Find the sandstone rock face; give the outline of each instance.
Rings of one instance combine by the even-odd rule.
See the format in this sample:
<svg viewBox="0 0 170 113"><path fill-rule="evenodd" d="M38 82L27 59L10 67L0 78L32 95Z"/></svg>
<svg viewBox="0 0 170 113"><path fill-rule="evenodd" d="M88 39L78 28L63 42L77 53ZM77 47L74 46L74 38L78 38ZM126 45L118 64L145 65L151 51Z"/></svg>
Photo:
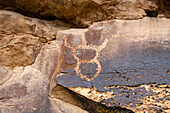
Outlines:
<svg viewBox="0 0 170 113"><path fill-rule="evenodd" d="M59 21L44 21L27 17L25 17L19 14L7 12L8 11L0 11L0 55L0 66L7 66L11 67L20 66L25 66L34 63L35 59L39 52L42 46L46 43L56 38L57 31L58 31L65 28L63 27L70 27ZM59 26L63 25L62 26L62 27Z"/></svg>
<svg viewBox="0 0 170 113"><path fill-rule="evenodd" d="M166 103L168 102L167 97L169 93L170 79L169 70L170 64L169 60L170 46L170 20L163 18L155 19L157 18L146 18L138 20L116 20L106 21L95 23L87 29L72 29L58 32L58 36L63 37L64 39L64 48L69 48L71 52L69 52L72 61L75 61L69 65L67 63L67 53L66 49L62 49L64 57L61 58L62 61L60 65L65 65L60 67L60 76L56 79L57 83L69 88L96 101L100 101L105 104L109 106L118 106L127 107L136 112L140 112L144 111L148 112L169 112L170 105ZM154 104L150 103L150 99L155 102ZM87 50L89 54L84 54Z"/></svg>
<svg viewBox="0 0 170 113"><path fill-rule="evenodd" d="M41 18L45 18L49 19L55 17L59 19L63 20L74 25L78 27L86 27L93 23L94 22L98 21L111 19L115 18L120 19L137 19L142 18L147 15L144 11L147 11L148 15L155 16L157 15L157 11L159 6L158 4L163 4L161 7L165 7L166 5L166 9L169 5L169 4L164 5L164 2L163 1L157 4L157 0L35 0L14 0L16 1L11 0L3 1L5 0L0 0L0 4L1 8L3 8L20 12L24 14Z"/></svg>
<svg viewBox="0 0 170 113"><path fill-rule="evenodd" d="M59 54L60 46L60 41L57 42L51 41L56 39L57 32L62 29L67 29L69 26L59 21L43 21L38 19L34 19L27 17L15 13L4 11L0 11L0 23L1 21L0 28L0 62L0 113L20 113L18 112L27 113L55 113L53 112L62 113L70 111L71 113L78 112L86 113L87 112L78 107L74 105L65 102L61 100L53 99L49 99L49 92L50 74L55 70L57 63L57 58ZM26 66L32 64L34 66ZM52 59L50 60L50 56Z"/></svg>
<svg viewBox="0 0 170 113"><path fill-rule="evenodd" d="M3 83L0 87L0 112L5 113L12 113L10 112L16 113L20 112L27 113L68 113L89 113L86 111L95 111L99 109L95 109L98 105L100 109L106 109L112 110L112 108L109 108L99 103L93 102L93 101L79 95L74 92L64 88L64 87L60 86L55 87L52 94L53 94L50 98L49 95L49 91L50 77L54 72L57 67L60 51L60 47L62 46L63 40L59 40L55 41L51 41L51 42L44 45L41 50L36 59L34 64L30 66L20 67L16 67L13 69L7 68L7 67L2 69L6 69L6 71L1 71L1 73L5 73L10 72L11 76L11 78ZM119 108L115 108L114 111L121 111L127 113L133 113L132 111L125 109ZM90 107L95 104L95 107ZM59 90L55 90L58 88L59 87ZM87 102L91 104L88 105ZM72 97L74 94L74 98ZM83 97L83 101L81 100Z"/></svg>
<svg viewBox="0 0 170 113"><path fill-rule="evenodd" d="M14 69L12 74L13 74L11 78L6 82L2 85L0 87L0 112L3 113L16 113L20 112L25 113L64 113L68 112L73 113L78 112L87 113L86 111L76 106L54 98L55 99L50 99L48 95L49 93L49 81L46 75L42 74L42 72L31 66L27 66L25 67L19 67Z"/></svg>
<svg viewBox="0 0 170 113"><path fill-rule="evenodd" d="M51 41L51 42L44 45L41 50L36 59L36 60L33 65L29 66L22 67L22 66L18 67L14 67L12 70L10 67L1 67L0 74L1 81L0 90L0 112L3 113L16 113L20 112L25 113L68 113L66 112L73 113L86 113L88 112L74 105L56 98L50 98L49 95L50 74L53 73L57 65L57 61L60 50L61 43L58 39L57 43L56 41ZM7 78L4 81L3 78Z"/></svg>
<svg viewBox="0 0 170 113"><path fill-rule="evenodd" d="M68 25L56 20L54 21L47 21L26 17L19 14L14 13L6 11L0 11L0 55L1 53L0 60L0 113L86 113L95 111L96 112L103 110L107 110L111 112L133 113L132 111L124 108L116 107L108 107L100 103L91 100L81 95L74 92L67 88L60 85L56 85L52 90L50 85L56 82L51 80L55 77L56 72L61 69L69 69L75 66L76 61L72 55L72 49L69 48L65 49L65 39L62 34L58 33L61 30L70 28ZM90 60L96 56L96 52L93 50L80 49L75 55L83 60ZM69 36L73 38L68 43L75 46L80 43L80 39L76 40L74 36ZM68 66L61 65L63 58L67 59ZM88 57L81 57L88 53L89 55ZM80 34L81 38L81 31L76 34ZM65 55L68 57L64 57Z"/></svg>
<svg viewBox="0 0 170 113"><path fill-rule="evenodd" d="M170 41L170 30L169 26L170 20L163 18L146 18L138 20L112 20L95 23L87 29L77 29L61 30L70 27L65 24L58 21L45 21L30 18L14 13L3 11L2 10L0 18L1 23L0 28L1 37L0 46L1 55L0 60L0 113L16 113L20 112L27 113L76 113L99 112L107 110L118 112L118 111L131 113L132 111L120 108L121 107L129 108L135 112L140 112L144 111L149 112L169 112L169 91L170 84L169 54L170 49L169 45ZM50 89L51 82L51 78L55 79L58 84L52 89ZM112 106L113 108L107 107L93 101L100 102L108 106ZM38 45L39 49L35 49ZM66 27L59 27L61 26L68 26Z"/></svg>
<svg viewBox="0 0 170 113"><path fill-rule="evenodd" d="M44 78L44 77L41 73L41 72L30 66L24 68L22 67L18 68L12 71L18 72L16 74L12 74L14 75L6 82L2 85L1 84L0 95L1 93L0 102L1 104L0 109L2 113L8 113L15 112L13 113L22 112L30 112L39 111L45 112L50 111L49 107L50 103L47 97L48 97L48 88L47 90L48 84L48 80Z"/></svg>
<svg viewBox="0 0 170 113"><path fill-rule="evenodd" d="M29 16L47 19L59 19L68 23L75 27L90 27L82 29L69 29L70 25L64 23L58 20L43 20L27 17L13 12L5 11L0 11L0 113L80 113L115 112L127 113L140 112L146 112L157 113L161 112L170 113L170 102L169 98L170 88L170 64L169 60L170 46L170 19L168 19L170 14L169 4L168 0L4 0L0 0L0 9L12 10ZM158 15L159 18L150 18L145 16L155 17Z"/></svg>

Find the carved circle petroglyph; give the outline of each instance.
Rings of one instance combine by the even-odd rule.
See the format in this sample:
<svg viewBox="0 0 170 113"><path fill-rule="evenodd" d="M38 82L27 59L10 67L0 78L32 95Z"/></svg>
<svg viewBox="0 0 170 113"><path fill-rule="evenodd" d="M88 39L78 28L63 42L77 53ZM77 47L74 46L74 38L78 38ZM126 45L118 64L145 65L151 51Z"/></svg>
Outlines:
<svg viewBox="0 0 170 113"><path fill-rule="evenodd" d="M106 37L103 43L98 46L94 45L87 45L87 42L84 35L82 35L81 38L82 39L82 43L81 44L74 47L69 44L68 42L68 38L66 36L64 39L64 46L65 46L71 49L72 54L75 59L77 60L77 64L74 69L77 72L75 73L81 77L81 79L84 79L88 81L93 81L94 78L98 77L102 69L101 65L99 59L98 61L99 53L100 51L105 48L108 42L108 40ZM93 77L86 77L88 76L81 73L80 65L83 63L89 63L96 64L97 66L96 72ZM97 53L96 54L93 59L89 60L82 60L78 57L76 55L76 51L79 49L93 50Z"/></svg>

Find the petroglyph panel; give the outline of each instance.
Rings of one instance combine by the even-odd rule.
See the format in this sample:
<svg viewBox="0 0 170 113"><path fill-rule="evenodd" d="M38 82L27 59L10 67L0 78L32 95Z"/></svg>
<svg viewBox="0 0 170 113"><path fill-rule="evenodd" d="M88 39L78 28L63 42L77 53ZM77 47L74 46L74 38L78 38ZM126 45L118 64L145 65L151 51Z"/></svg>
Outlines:
<svg viewBox="0 0 170 113"><path fill-rule="evenodd" d="M77 61L76 65L66 70L62 70L63 75L58 78L57 82L62 85L70 88L74 90L81 89L79 93L83 94L82 89L85 88L93 88L93 90L97 92L95 95L91 89L90 90L91 93L85 94L85 96L91 95L93 97L97 96L96 98L91 98L97 101L101 100L100 101L109 106L127 106L131 103L130 109L139 106L144 103L143 99L149 96L153 96L156 92L153 91L144 86L155 84L160 85L170 85L170 56L170 20L149 18L145 18L141 20L122 21L118 20L114 21L106 21L94 24L87 29L84 29L84 31L79 38L78 42L73 43L80 43L75 46L70 44L68 40L68 36L64 37L65 42L64 45L72 50L72 54ZM121 91L117 92L117 90L113 89L111 94L109 93L109 89L114 87L124 87ZM101 92L106 92L104 93L111 96L109 97L106 96L102 97L98 97L97 95L102 94ZM72 33L72 40L77 37L75 33ZM149 109L154 109L154 106L149 104L150 108ZM136 90L131 90L130 91L131 87L136 87ZM157 111L159 111L163 108L158 107ZM129 102L130 98L134 100Z"/></svg>
<svg viewBox="0 0 170 113"><path fill-rule="evenodd" d="M95 88L103 87L113 85L136 85L153 83L164 84L168 84L169 80L169 73L166 72L169 70L169 57L170 49L169 51L170 30L168 26L164 26L158 23L162 22L165 23L162 19L155 21L155 19L150 19L146 18L141 21L133 20L135 21L111 21L96 23L89 27L89 29L80 30L76 30L76 33L70 33L75 30L69 30L65 32L69 34L64 34L64 46L70 49L69 57L73 56L75 60L76 64L72 69L75 70L75 76L79 76L84 80L91 81ZM81 68L83 64L89 64L97 65L95 71L91 71L94 69L88 70L90 67L89 65L85 65ZM133 27L134 31L132 31L132 25L135 24L137 25ZM140 26L144 22L147 24L144 26ZM161 33L158 29L158 27L162 28ZM91 77L88 76L90 72ZM67 61L67 58L64 60ZM149 28L152 27L152 29Z"/></svg>

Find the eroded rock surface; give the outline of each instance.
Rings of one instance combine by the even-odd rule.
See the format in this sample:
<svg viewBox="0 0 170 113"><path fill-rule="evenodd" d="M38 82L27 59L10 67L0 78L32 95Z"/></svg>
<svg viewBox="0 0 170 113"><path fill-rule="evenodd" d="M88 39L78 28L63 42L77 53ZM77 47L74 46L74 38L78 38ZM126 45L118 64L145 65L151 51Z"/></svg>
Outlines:
<svg viewBox="0 0 170 113"><path fill-rule="evenodd" d="M119 107L111 108L112 107L107 107L101 104L88 99L62 86L58 85L52 90L52 96L51 94L49 98L50 84L50 78L51 76L54 72L57 67L60 52L60 48L62 44L63 40L59 40L57 41L53 41L44 45L38 55L34 64L30 66L20 67L15 67L14 69L10 69L6 68L7 71L11 71L11 78L5 82L1 85L0 86L0 111L3 113L12 113L10 112L16 113L20 112L27 113L27 112L32 113L68 113L66 112L73 113L85 113L94 111L96 112L99 110L105 110L114 111L116 112L121 111L124 113L133 113L133 112L127 109L123 109ZM52 59L47 60L48 58L49 57Z"/></svg>
<svg viewBox="0 0 170 113"><path fill-rule="evenodd" d="M23 16L19 14L6 11L0 11L0 113L16 113L20 112L27 113L67 113L108 112L145 112L163 112L170 113L170 89L170 62L169 58L170 48L170 20L165 18L148 18L144 16L157 17L165 17L169 18L169 4L168 0L82 0L30 0L0 0L0 8L10 10L16 11L29 16L47 19L60 19L71 24L75 27L91 27L84 29L68 29L70 26L58 20L48 21ZM118 20L103 21L110 19L129 19L127 20ZM97 21L104 22L93 23Z"/></svg>
<svg viewBox="0 0 170 113"><path fill-rule="evenodd" d="M56 72L61 69L69 69L75 66L77 62L74 58L74 56L67 56L72 54L73 48L69 48L65 49L65 38L58 32L69 27L68 25L56 20L54 21L44 21L42 20L29 18L18 14L6 11L1 11L0 14L0 34L2 35L0 38L0 55L1 53L0 60L0 113L79 113L98 112L103 110L112 112L133 113L132 111L125 108L117 107L108 107L98 102L95 102L81 95L74 92L67 88L60 85L55 86L54 89L50 89L53 82L51 79ZM75 56L84 58L81 60L90 60L94 58L97 53L93 50L91 50L92 55L89 57L81 57L86 55L88 50L80 50ZM76 42L74 36L68 45L74 45L80 44ZM67 66L61 65L63 63L62 58L66 59ZM80 36L81 38L81 32L79 32Z"/></svg>
<svg viewBox="0 0 170 113"><path fill-rule="evenodd" d="M35 69L30 66L24 68L23 67L13 70L14 71L20 71L20 73L14 74L12 76L9 80L2 85L1 84L0 91L1 96L0 103L0 109L2 113L8 113L15 112L13 113L22 112L41 112L39 111L46 113L44 112L50 111L50 103L48 98L48 80L44 78L40 71Z"/></svg>
<svg viewBox="0 0 170 113"><path fill-rule="evenodd" d="M118 19L137 19L142 18L147 15L147 16L156 17L158 14L158 10L164 15L168 17L169 13L169 0L42 0L23 0L9 0L3 1L5 0L0 0L0 8L5 9L17 11L23 13L23 14L36 17L49 19L56 18L63 20L74 25L78 27L86 27L97 21L99 21L117 18Z"/></svg>
<svg viewBox="0 0 170 113"><path fill-rule="evenodd" d="M50 77L51 73L53 73L57 66L57 61L60 50L61 44L62 41L52 41L52 42L45 44L42 48L36 59L35 63L33 65L29 66L21 67L23 66L13 68L13 69L5 67L2 67L3 70L0 71L4 76L9 76L9 78L0 85L0 112L3 113L20 113L18 112L27 113L68 113L66 112L73 113L78 112L83 113L87 113L87 111L86 111L81 108L77 106L56 98L51 98L49 97L49 93ZM52 59L47 60L48 58L46 57L50 57ZM3 80L3 75L2 77L0 76ZM64 90L65 92L68 90Z"/></svg>
<svg viewBox="0 0 170 113"><path fill-rule="evenodd" d="M41 72L37 69L31 66L27 66L25 67L19 67L14 69L12 77L6 82L2 85L0 87L0 112L3 113L16 113L20 112L25 113L64 113L68 112L73 113L78 112L87 113L86 111L74 105L65 102L56 98L51 99L50 97L49 99L49 82L48 77Z"/></svg>
<svg viewBox="0 0 170 113"><path fill-rule="evenodd" d="M170 46L170 20L163 18L158 19L154 18L145 18L138 20L115 20L107 21L96 23L91 26L87 29L82 30L74 29L62 31L59 32L59 36L64 37L64 48L68 48L70 48L71 54L72 52L72 57L75 61L71 69L66 63L66 57L61 57L62 61L61 65L64 65L64 68L61 67L61 72L56 80L60 84L66 87L68 87L94 100L99 101L99 100L109 106L125 106L136 112L140 112L144 111L149 112L169 112L170 105L166 103L170 101L166 99L169 94L169 89L168 91L170 80L169 70L170 64L169 60ZM88 57L88 54L80 57L76 55L80 50L93 50L96 54L89 60L84 60L84 57ZM166 85L166 87L158 88L158 90L154 85ZM153 101L158 104L153 104L152 102L148 102L150 97L153 97ZM69 39L74 40L74 43L70 43ZM63 53L66 53L64 49L63 48ZM87 89L84 93L83 89ZM165 90L166 94L164 94L163 90ZM110 97L106 96L106 95L110 95ZM161 97L162 99L158 101ZM105 96L102 96L103 93ZM98 93L91 93L96 92Z"/></svg>
<svg viewBox="0 0 170 113"><path fill-rule="evenodd" d="M69 26L59 21L43 21L38 19L34 19L27 17L25 17L19 14L13 13L6 11L0 11L0 55L0 66L6 66L11 67L20 66L24 66L29 65L34 63L35 59L43 45L48 42L56 39L57 31L68 28Z"/></svg>

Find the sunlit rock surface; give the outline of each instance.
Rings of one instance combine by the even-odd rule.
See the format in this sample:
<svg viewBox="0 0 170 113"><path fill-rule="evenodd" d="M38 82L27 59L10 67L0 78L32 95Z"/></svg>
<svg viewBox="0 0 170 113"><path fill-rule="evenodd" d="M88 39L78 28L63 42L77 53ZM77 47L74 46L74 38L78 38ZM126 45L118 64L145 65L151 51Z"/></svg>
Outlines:
<svg viewBox="0 0 170 113"><path fill-rule="evenodd" d="M82 94L84 89L90 90L84 94L84 95L94 100L99 101L99 100L109 106L124 106L129 108L135 111L147 111L160 112L164 111L169 112L169 106L167 96L169 93L170 77L169 73L170 61L169 57L170 49L170 20L163 18L143 18L145 19L133 20L115 20L99 22L94 24L87 29L74 29L62 31L59 31L59 36L64 38L64 48L69 48L69 54L67 49L62 49L65 57L61 57L62 61L61 66L59 77L56 79L57 83L70 88ZM152 97L153 95L153 100L159 102L157 103L146 102L145 99ZM84 50L95 51L88 56L88 54L84 54L84 52L80 52L80 50ZM67 55L72 56L70 61L75 61L70 64L67 61ZM97 95L98 94L103 94L103 92L105 96ZM91 92L97 92L95 97L95 93ZM102 99L96 99L100 97ZM165 104L162 103L165 101ZM156 87L163 87L159 88Z"/></svg>
<svg viewBox="0 0 170 113"><path fill-rule="evenodd" d="M69 26L60 21L45 21L37 19L26 17L19 14L6 11L0 11L0 55L0 66L7 66L11 67L20 66L24 66L28 65L33 64L40 50L44 44L48 42L56 39L57 31L61 30L62 29L67 29Z"/></svg>

